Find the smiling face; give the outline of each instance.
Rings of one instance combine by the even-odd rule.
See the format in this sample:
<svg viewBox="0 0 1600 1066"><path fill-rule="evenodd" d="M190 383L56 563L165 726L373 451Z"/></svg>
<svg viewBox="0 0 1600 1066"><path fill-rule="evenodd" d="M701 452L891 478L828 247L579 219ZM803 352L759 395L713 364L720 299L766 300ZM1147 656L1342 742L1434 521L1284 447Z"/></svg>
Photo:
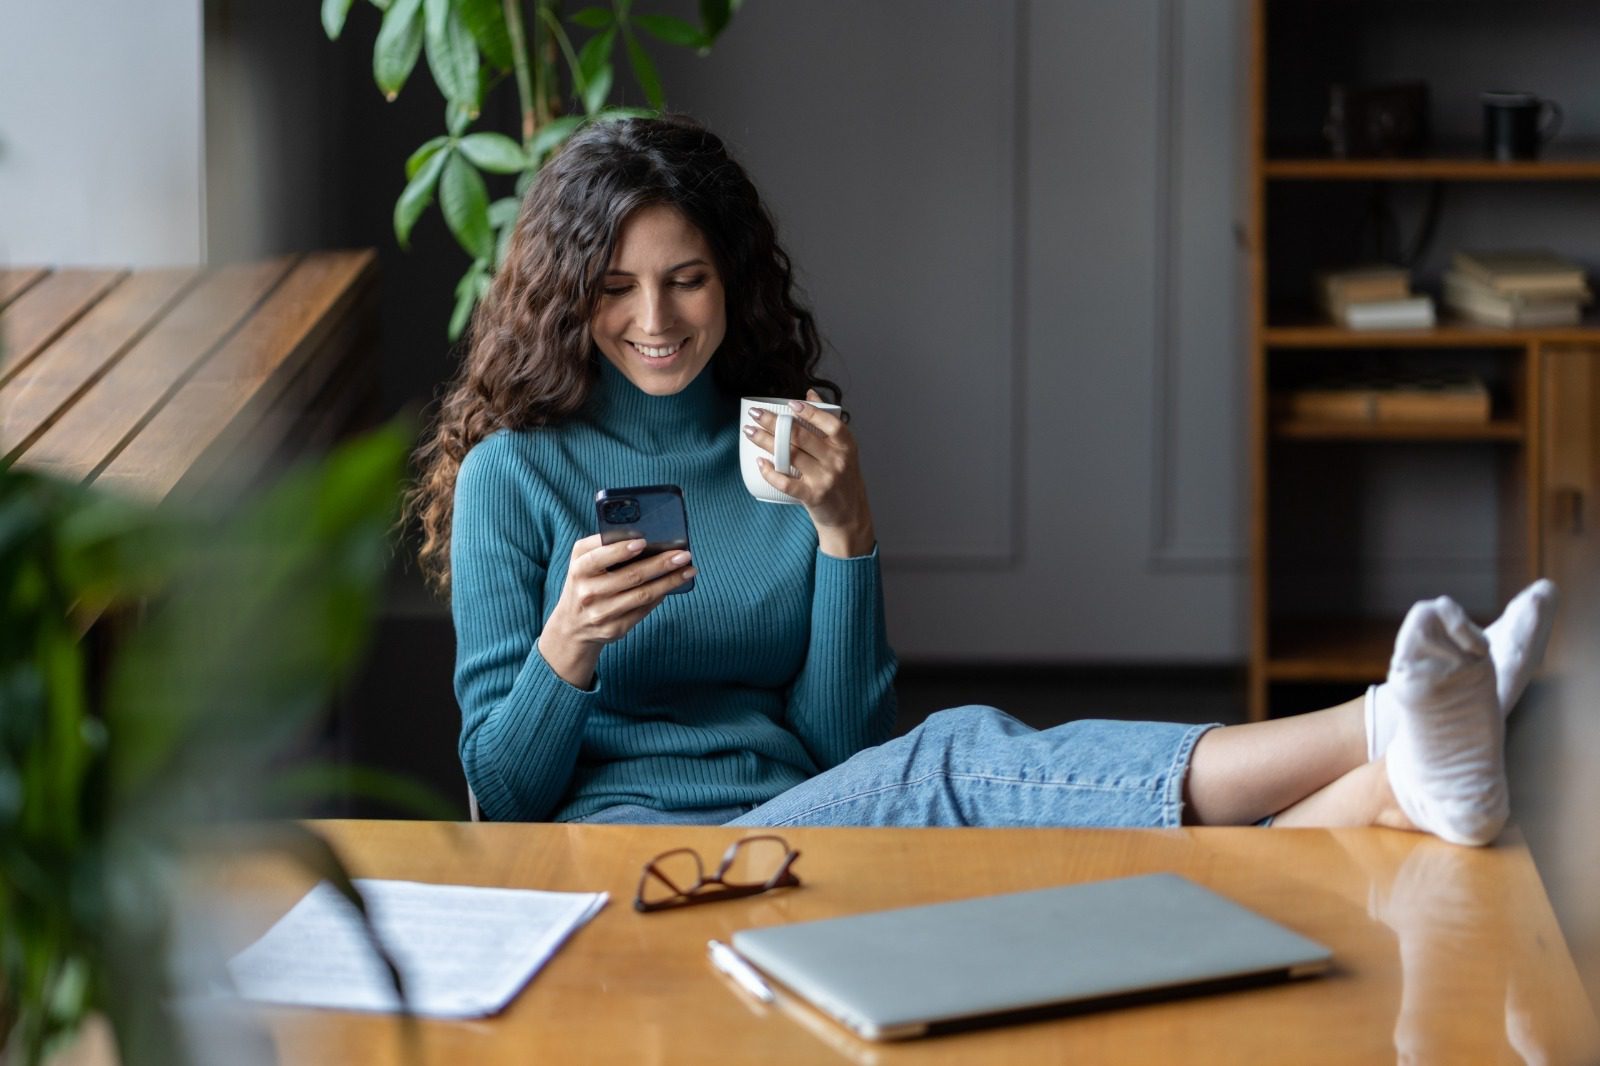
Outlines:
<svg viewBox="0 0 1600 1066"><path fill-rule="evenodd" d="M726 334L725 292L705 236L677 209L665 204L640 208L624 220L606 275L603 291L591 325L592 336L601 353L638 388L650 395L663 396L680 392L705 368Z"/></svg>

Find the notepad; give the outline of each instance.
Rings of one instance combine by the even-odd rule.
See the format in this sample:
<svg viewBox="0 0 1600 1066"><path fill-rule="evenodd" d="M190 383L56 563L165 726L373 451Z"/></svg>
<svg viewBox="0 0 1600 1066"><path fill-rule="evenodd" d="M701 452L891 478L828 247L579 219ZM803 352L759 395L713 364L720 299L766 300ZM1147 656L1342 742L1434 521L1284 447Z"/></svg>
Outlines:
<svg viewBox="0 0 1600 1066"><path fill-rule="evenodd" d="M503 1009L572 934L606 905L608 893L572 893L430 884L392 880L356 879L374 926L403 975L410 1010L419 1016L443 1018L483 1017ZM374 953L353 907L326 881L315 887L264 935L227 963L237 992L245 999L276 1004L361 1011L397 1011L400 1006L390 975Z"/></svg>

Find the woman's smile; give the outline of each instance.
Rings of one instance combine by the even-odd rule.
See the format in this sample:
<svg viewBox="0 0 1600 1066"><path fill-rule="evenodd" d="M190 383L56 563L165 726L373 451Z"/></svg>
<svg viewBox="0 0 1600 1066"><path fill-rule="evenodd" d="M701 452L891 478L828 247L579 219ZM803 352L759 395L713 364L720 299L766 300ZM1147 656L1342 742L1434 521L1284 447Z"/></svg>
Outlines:
<svg viewBox="0 0 1600 1066"><path fill-rule="evenodd" d="M699 375L721 344L726 332L725 294L709 245L702 233L677 208L657 204L638 209L623 222L606 274L601 297L591 324L591 334L602 355L642 391L658 397L678 393Z"/></svg>

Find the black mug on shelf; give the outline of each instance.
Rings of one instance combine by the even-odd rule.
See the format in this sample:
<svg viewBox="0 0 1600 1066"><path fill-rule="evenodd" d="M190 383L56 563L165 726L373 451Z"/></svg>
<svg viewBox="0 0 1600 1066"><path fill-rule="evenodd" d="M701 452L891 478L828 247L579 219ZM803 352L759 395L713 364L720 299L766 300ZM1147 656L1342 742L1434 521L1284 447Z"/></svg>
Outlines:
<svg viewBox="0 0 1600 1066"><path fill-rule="evenodd" d="M1531 160L1537 158L1541 147L1555 135L1561 125L1562 111L1555 102L1528 92L1490 91L1481 94L1484 114L1484 149L1487 157L1498 161Z"/></svg>

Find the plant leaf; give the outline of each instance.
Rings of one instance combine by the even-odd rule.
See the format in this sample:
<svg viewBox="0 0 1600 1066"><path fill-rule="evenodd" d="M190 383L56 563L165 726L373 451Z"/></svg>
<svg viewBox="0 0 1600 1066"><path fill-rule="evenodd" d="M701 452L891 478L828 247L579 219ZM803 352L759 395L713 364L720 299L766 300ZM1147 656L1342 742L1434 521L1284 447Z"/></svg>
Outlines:
<svg viewBox="0 0 1600 1066"><path fill-rule="evenodd" d="M425 47L430 69L441 92L449 101L460 104L475 116L479 108L479 62L477 45L452 5L452 0L425 0Z"/></svg>
<svg viewBox="0 0 1600 1066"><path fill-rule="evenodd" d="M489 220L496 232L495 253L493 261L493 270L498 271L504 262L511 238L514 234L521 209L521 199L517 197L505 197L491 204L488 211Z"/></svg>
<svg viewBox="0 0 1600 1066"><path fill-rule="evenodd" d="M376 83L387 99L394 100L402 89L421 53L424 31L422 13L422 0L394 0L385 13L374 48L374 74Z"/></svg>
<svg viewBox="0 0 1600 1066"><path fill-rule="evenodd" d="M488 209L488 217L492 226L498 230L514 224L520 212L521 202L519 198L513 197L504 197L491 203Z"/></svg>
<svg viewBox="0 0 1600 1066"><path fill-rule="evenodd" d="M504 134L492 132L478 132L462 138L458 146L463 155L479 169L495 173L516 173L528 166L528 158L519 143Z"/></svg>
<svg viewBox="0 0 1600 1066"><path fill-rule="evenodd" d="M643 90L650 105L657 110L664 108L664 96L658 72L652 60L639 40L631 32L626 34L626 44L632 68L637 81Z"/></svg>
<svg viewBox="0 0 1600 1066"><path fill-rule="evenodd" d="M481 174L461 155L452 151L446 161L440 183L439 193L441 209L449 227L463 248L476 259L488 260L493 254L493 239L487 215L488 195Z"/></svg>
<svg viewBox="0 0 1600 1066"><path fill-rule="evenodd" d="M611 27L615 21L615 14L610 8L594 7L587 7L569 16L569 21L586 28L599 30Z"/></svg>
<svg viewBox="0 0 1600 1066"><path fill-rule="evenodd" d="M442 34L450 12L452 0L424 0L425 33L429 35Z"/></svg>
<svg viewBox="0 0 1600 1066"><path fill-rule="evenodd" d="M435 153L450 143L450 137L441 135L431 139L414 151L407 161L405 168L406 176L409 182Z"/></svg>
<svg viewBox="0 0 1600 1066"><path fill-rule="evenodd" d="M514 65L514 54L501 0L457 0L457 10L483 55L491 65L502 70L511 69Z"/></svg>
<svg viewBox="0 0 1600 1066"><path fill-rule="evenodd" d="M476 116L470 109L460 102L450 100L446 107L446 124L449 135L453 137L459 137L463 135Z"/></svg>
<svg viewBox="0 0 1600 1066"><path fill-rule="evenodd" d="M410 234L417 220L433 199L435 188L447 159L454 153L450 149L434 152L421 166L408 183L395 205L393 223L397 240L403 249L408 248Z"/></svg>
<svg viewBox="0 0 1600 1066"><path fill-rule="evenodd" d="M665 43L693 48L704 48L710 43L705 34L697 27L685 20L669 15L637 14L632 17L630 22Z"/></svg>
<svg viewBox="0 0 1600 1066"><path fill-rule="evenodd" d="M599 68L586 86L583 96L586 113L596 114L604 105L610 93L613 80L613 67L608 63Z"/></svg>
<svg viewBox="0 0 1600 1066"><path fill-rule="evenodd" d="M542 162L545 156L566 140L586 119L582 116L566 116L550 121L536 133L527 152L535 161Z"/></svg>
<svg viewBox="0 0 1600 1066"><path fill-rule="evenodd" d="M448 339L453 342L459 339L469 323L472 311L477 302L481 298L488 275L488 264L482 259L475 261L458 282L455 293L456 301L447 332Z"/></svg>
<svg viewBox="0 0 1600 1066"><path fill-rule="evenodd" d="M595 35L589 39L579 53L578 68L585 86L591 82L602 66L609 62L617 31L613 28Z"/></svg>
<svg viewBox="0 0 1600 1066"><path fill-rule="evenodd" d="M497 272L503 265L508 251L510 242L515 230L514 222L497 228L494 263L494 268Z"/></svg>
<svg viewBox="0 0 1600 1066"><path fill-rule="evenodd" d="M331 40L337 40L341 33L354 0L323 0L321 8L321 20L326 36Z"/></svg>
<svg viewBox="0 0 1600 1066"><path fill-rule="evenodd" d="M728 0L699 0L699 10L707 45L714 41L728 24L732 14Z"/></svg>

